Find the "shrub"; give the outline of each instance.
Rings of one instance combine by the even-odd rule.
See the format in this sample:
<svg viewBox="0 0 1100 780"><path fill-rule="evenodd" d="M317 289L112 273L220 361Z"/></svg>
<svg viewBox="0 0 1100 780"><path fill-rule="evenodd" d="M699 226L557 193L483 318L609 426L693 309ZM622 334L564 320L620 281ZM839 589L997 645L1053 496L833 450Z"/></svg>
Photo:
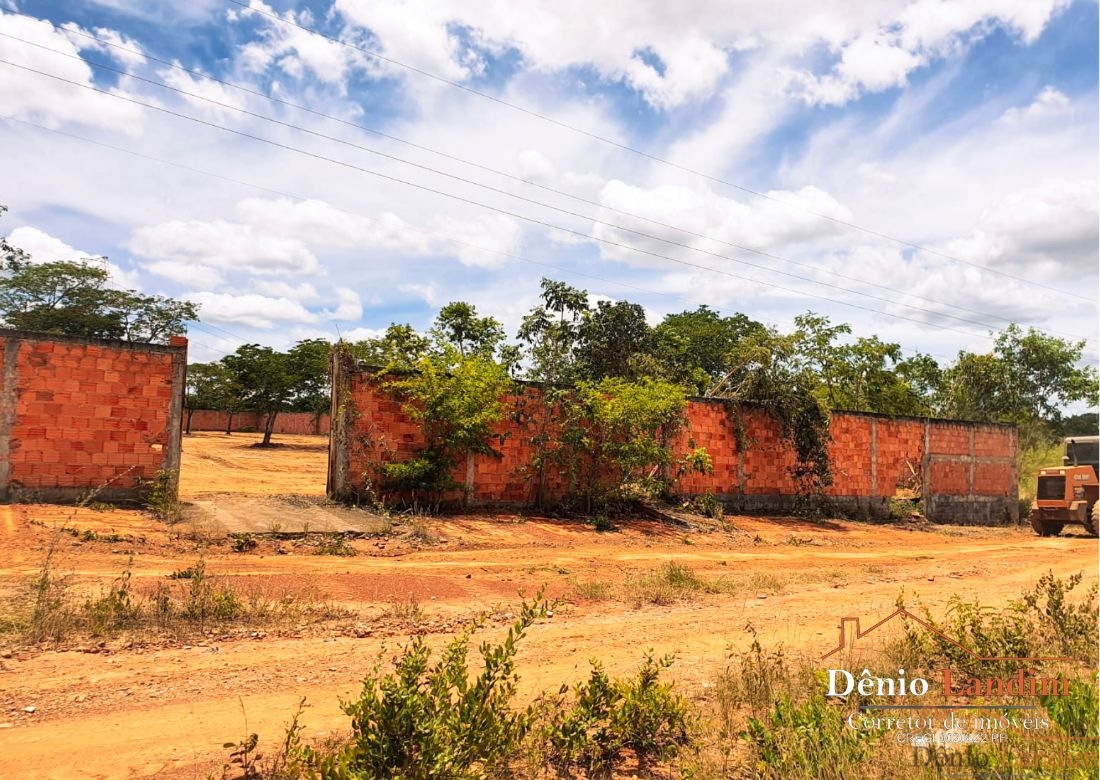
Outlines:
<svg viewBox="0 0 1100 780"><path fill-rule="evenodd" d="M533 603L524 602L518 616L501 645L481 644L483 669L472 681L466 661L471 634L481 623L477 622L449 643L436 663L430 666L431 652L421 637L417 637L396 662L395 671L383 674L380 665L365 679L359 698L343 707L352 720L352 742L324 764L322 775L332 780L360 778L391 778L405 780L463 780L487 777L511 761L530 724L531 709L515 710L510 706L515 690L514 660L517 643L536 619L545 614L549 605L536 599Z"/></svg>
<svg viewBox="0 0 1100 780"><path fill-rule="evenodd" d="M681 463L676 461L666 442L685 425L686 398L682 388L666 381L646 378L636 383L619 378L606 378L598 382L582 382L562 402L565 418L561 438L570 445L571 457L577 462L568 470L580 475L580 492L589 506L617 500L649 500L666 491L672 476L668 471L676 465L681 473L696 468L704 470L710 466L710 459L705 450L696 447Z"/></svg>
<svg viewBox="0 0 1100 780"><path fill-rule="evenodd" d="M1095 685L1072 679L1069 684L1069 695L1064 697L1046 696L1040 697L1040 701L1053 721L1059 726L1062 731L1071 737L1096 739L1098 735L1098 723L1100 723L1100 705Z"/></svg>
<svg viewBox="0 0 1100 780"><path fill-rule="evenodd" d="M857 774L857 768L872 754L870 749L878 734L869 731L848 729L842 709L829 706L822 691L824 685L819 685L817 691L806 701L797 704L788 694L780 694L768 716L749 718L745 735L753 750L757 763L756 777L773 778L811 778L823 780L842 780Z"/></svg>
<svg viewBox="0 0 1100 780"><path fill-rule="evenodd" d="M170 523L177 522L181 516L181 505L178 498L178 485L179 475L178 471L166 469L159 469L148 485L148 491L146 502L151 511L160 519Z"/></svg>
<svg viewBox="0 0 1100 780"><path fill-rule="evenodd" d="M353 557L357 555L356 551L340 533L333 533L331 534L324 534L317 542L312 554L319 555L325 555L341 557Z"/></svg>
<svg viewBox="0 0 1100 780"><path fill-rule="evenodd" d="M891 646L889 652L899 663L916 660L931 667L946 666L974 676L1014 673L1018 664L1014 661L987 661L982 658L1014 658L1076 655L1096 661L1097 607L1097 591L1094 585L1082 601L1074 604L1066 597L1083 580L1079 573L1064 581L1047 572L1034 587L1004 609L996 609L953 597L944 620L936 620L925 608L923 618L935 631L906 622L905 635Z"/></svg>
<svg viewBox="0 0 1100 780"><path fill-rule="evenodd" d="M689 503L689 508L696 513L717 521L722 520L725 514L725 503L708 491L704 494L697 497Z"/></svg>
<svg viewBox="0 0 1100 780"><path fill-rule="evenodd" d="M1082 582L1082 575L1078 573L1063 581L1048 570L1040 579L1034 588L1024 593L1015 605L1017 609L1022 609L1035 627L1035 640L1041 648L1052 650L1058 655L1074 655L1091 659L1092 666L1096 666L1098 622L1097 601L1097 586L1093 584L1082 600L1074 604L1067 597Z"/></svg>
<svg viewBox="0 0 1100 780"><path fill-rule="evenodd" d="M158 636L167 631L179 638L203 632L212 624L265 625L325 620L347 616L347 612L317 601L310 595L287 594L275 599L255 589L244 591L234 588L228 580L217 581L207 574L204 560L169 575L150 589L136 589L133 584L130 561L120 575L98 594L78 596L72 592L68 580L54 573L53 553L49 553L31 584L31 597L25 601L26 608L15 610L11 619L2 621L0 626L26 644L50 643L58 646L74 638L112 637L124 632L136 637L148 632Z"/></svg>
<svg viewBox="0 0 1100 780"><path fill-rule="evenodd" d="M660 671L674 663L672 655L656 659L648 653L634 677L612 681L598 661L593 661L589 679L575 687L570 700L564 687L556 697L544 698L541 704L544 715L539 727L538 752L560 777L571 777L578 769L592 776L606 776L630 754L642 768L656 761L663 761L673 757L690 741L686 701L674 691L672 683L660 682Z"/></svg>
<svg viewBox="0 0 1100 780"><path fill-rule="evenodd" d="M257 541L248 533L232 534L231 537L232 540L231 547L234 552L243 553L254 550L258 545Z"/></svg>
<svg viewBox="0 0 1100 780"><path fill-rule="evenodd" d="M591 522L594 528L598 532L612 532L617 530L611 519L604 514L594 516Z"/></svg>
<svg viewBox="0 0 1100 780"><path fill-rule="evenodd" d="M405 493L413 503L438 506L444 494L459 487L452 476L452 471L469 452L494 454L490 441L493 426L504 417L504 405L501 399L511 386L506 369L484 354L464 355L451 346L444 346L438 355L418 359L411 374L387 379L383 388L402 399L404 412L421 427L425 443L412 459L404 462L392 462L382 465L383 492Z"/></svg>

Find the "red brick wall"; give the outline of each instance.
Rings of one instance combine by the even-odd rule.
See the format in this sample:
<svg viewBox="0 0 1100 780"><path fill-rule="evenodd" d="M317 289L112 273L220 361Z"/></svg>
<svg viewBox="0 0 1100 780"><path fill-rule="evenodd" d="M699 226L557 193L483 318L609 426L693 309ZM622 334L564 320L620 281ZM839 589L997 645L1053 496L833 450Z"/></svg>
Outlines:
<svg viewBox="0 0 1100 780"><path fill-rule="evenodd" d="M319 419L312 413L285 412L277 416L274 429L274 434L309 435L328 435L330 427L330 415L324 412ZM228 420L228 414L220 411L196 409L191 414L190 431L225 431ZM261 431L265 421L263 415L255 412L244 412L233 415L232 431ZM185 423L189 412L185 411Z"/></svg>
<svg viewBox="0 0 1100 780"><path fill-rule="evenodd" d="M43 500L76 500L96 488L104 499L137 497L139 486L163 468L179 469L179 415L186 361L186 339L179 339L170 347L83 340L0 329L4 371L0 391L6 412L0 419L0 460L7 461L0 473L0 498L11 499L18 494Z"/></svg>
<svg viewBox="0 0 1100 780"><path fill-rule="evenodd" d="M971 510L1000 518L1002 512L1015 513L1016 492L1015 465L1016 435L1013 427L910 418L893 419L874 415L834 412L830 425L830 451L834 482L825 492L829 499L863 505L880 514L899 490L908 490L953 517ZM799 492L791 473L797 458L773 420L760 408L732 407L716 400L691 399L686 412L688 426L670 446L680 454L692 447L705 447L713 460L713 474L687 474L674 484L674 491L683 495L713 494L755 499L751 506L779 506ZM340 452L330 472L330 492L339 496L360 489L381 461L409 459L423 444L419 426L408 418L397 401L381 393L369 374L350 372L345 391L355 412L347 417L346 452ZM467 485L472 502L529 502L535 497L538 478L530 464L534 453L529 441L538 421L523 421L523 410L540 408L534 400L539 390L527 385L517 398L508 399L510 414L497 427L494 445L504 457L476 456L455 470L455 480ZM544 475L546 499L562 499L569 489L565 476L551 469Z"/></svg>

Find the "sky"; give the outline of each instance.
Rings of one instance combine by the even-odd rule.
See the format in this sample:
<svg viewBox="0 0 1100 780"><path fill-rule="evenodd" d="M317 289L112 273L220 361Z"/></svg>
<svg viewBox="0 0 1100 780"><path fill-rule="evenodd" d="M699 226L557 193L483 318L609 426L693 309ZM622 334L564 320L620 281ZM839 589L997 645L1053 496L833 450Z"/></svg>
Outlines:
<svg viewBox="0 0 1100 780"><path fill-rule="evenodd" d="M1093 0L684 0L523 0L0 0L0 206L0 233L41 261L105 256L115 285L198 302L201 320L190 328L192 361L209 361L252 341L284 348L305 337L366 339L401 321L425 330L442 304L466 299L512 332L538 299L540 278L563 280L601 299L639 302L654 325L666 314L706 304L724 314L742 313L785 331L807 309L945 362L962 350L988 351L994 333L1014 321L1064 338L1089 339L1085 360L1096 364L1098 341L1098 6Z"/></svg>

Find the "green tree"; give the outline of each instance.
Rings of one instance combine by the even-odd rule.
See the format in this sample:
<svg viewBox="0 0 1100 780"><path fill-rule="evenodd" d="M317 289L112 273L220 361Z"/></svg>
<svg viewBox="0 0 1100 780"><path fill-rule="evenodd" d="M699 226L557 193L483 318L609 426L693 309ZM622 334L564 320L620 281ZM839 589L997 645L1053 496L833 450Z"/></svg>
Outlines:
<svg viewBox="0 0 1100 780"><path fill-rule="evenodd" d="M1071 342L1044 334L1032 328L1026 331L1013 324L996 335L992 351L984 354L960 352L956 362L945 371L940 409L946 416L976 420L1012 422L1022 427L1054 430L1061 421L1062 411L1070 403L1085 402L1095 406L1098 399L1097 368L1080 364L1086 340Z"/></svg>
<svg viewBox="0 0 1100 780"><path fill-rule="evenodd" d="M231 434L233 417L244 409L243 392L236 384L234 374L221 361L203 364L197 363L188 366L185 398L186 414L186 433L191 434L191 423L193 412L198 409L207 409L227 413L226 435Z"/></svg>
<svg viewBox="0 0 1100 780"><path fill-rule="evenodd" d="M427 354L431 345L430 340L417 332L410 324L390 324L383 336L372 339L356 342L349 346L355 357L372 367L393 371L409 372L420 358Z"/></svg>
<svg viewBox="0 0 1100 780"><path fill-rule="evenodd" d="M83 338L102 338L141 342L164 343L171 336L186 333L185 322L198 320L198 305L156 295L146 295L133 290L120 290L110 287L110 274L105 265L90 261L63 261L35 264L27 253L13 246L5 239L0 239L0 324L11 328L75 336ZM0 205L0 215L6 209Z"/></svg>
<svg viewBox="0 0 1100 780"><path fill-rule="evenodd" d="M576 351L581 323L589 311L587 292L563 283L543 278L541 282L541 304L533 308L524 318L516 336L523 346L527 364L526 379L548 385L571 385L577 377Z"/></svg>
<svg viewBox="0 0 1100 780"><path fill-rule="evenodd" d="M779 425L781 434L794 448L797 460L792 476L809 492L816 492L833 483L828 450L829 434L828 428L829 412L823 397L821 380L803 354L804 335L798 332L785 335L772 328L763 332L751 333L736 344L729 357L729 369L725 377L711 391L712 396L762 407ZM745 447L744 436L737 436L737 447Z"/></svg>
<svg viewBox="0 0 1100 780"><path fill-rule="evenodd" d="M893 415L929 415L943 375L939 366L930 356L919 354L911 358L903 358L900 344L880 340L877 336L850 338L852 331L848 324L833 324L829 318L810 311L795 318L795 328L788 343L790 369L799 374L804 385L828 410L862 411Z"/></svg>
<svg viewBox="0 0 1100 780"><path fill-rule="evenodd" d="M695 451L680 465L668 445L671 439L685 424L686 397L682 387L662 379L646 378L633 382L617 377L608 377L596 382L580 382L573 396L563 404L566 411L563 438L572 447L574 457L581 466L579 476L590 510L593 502L621 499L650 499L666 491L676 475L671 470L674 465L708 467L709 459L702 450Z"/></svg>
<svg viewBox="0 0 1100 780"><path fill-rule="evenodd" d="M648 365L646 358L652 358L656 344L654 332L645 320L645 311L642 306L624 301L612 303L600 300L595 310L590 311L580 324L576 351L580 375L591 381L598 381L607 377L634 379L640 376L639 364Z"/></svg>
<svg viewBox="0 0 1100 780"><path fill-rule="evenodd" d="M297 385L297 377L288 354L257 344L241 345L234 353L224 357L221 362L232 375L234 386L240 389L241 395L240 399L245 407L265 415L264 435L260 446L270 446L275 421L279 412L285 410L294 397Z"/></svg>
<svg viewBox="0 0 1100 780"><path fill-rule="evenodd" d="M454 347L462 357L471 354L493 355L504 340L505 334L504 329L494 317L478 317L475 305L460 301L447 304L441 309L436 318L432 333L438 344L448 344Z"/></svg>
<svg viewBox="0 0 1100 780"><path fill-rule="evenodd" d="M937 363L929 356L919 354L911 358L902 358L900 345L881 341L876 337L860 337L854 343L844 346L840 351L841 361L835 371L831 407L853 411L864 411L893 415L921 416L931 414L933 396L938 385L941 372Z"/></svg>
<svg viewBox="0 0 1100 780"><path fill-rule="evenodd" d="M815 393L828 409L841 408L844 394L843 381L848 351L843 344L838 343L839 338L851 334L851 327L846 324L835 325L826 317L810 311L795 317L791 359L801 372L808 372L817 378Z"/></svg>
<svg viewBox="0 0 1100 780"><path fill-rule="evenodd" d="M655 329L657 359L669 378L692 388L701 395L725 374L728 355L737 342L750 333L765 331L764 326L740 313L725 317L704 305L694 310L667 315Z"/></svg>
<svg viewBox="0 0 1100 780"><path fill-rule="evenodd" d="M415 501L424 496L437 505L444 493L461 487L453 478L453 471L469 453L498 454L491 444L492 429L504 416L504 396L511 390L511 382L504 367L487 355L475 352L468 355L461 354L455 346L443 345L440 353L420 358L411 373L384 380L384 387L402 400L406 414L420 424L425 443L410 461L386 463L383 470L387 488L411 494Z"/></svg>
<svg viewBox="0 0 1100 780"><path fill-rule="evenodd" d="M1100 417L1096 411L1077 414L1062 419L1059 435L1065 437L1074 436L1097 435L1100 431Z"/></svg>
<svg viewBox="0 0 1100 780"><path fill-rule="evenodd" d="M522 394L518 400L517 419L525 426L533 451L531 466L535 473L534 504L543 506L547 468L564 454L560 437L551 434L551 423L564 398L570 394L578 375L576 351L581 323L589 311L587 292L564 283L543 278L541 282L541 304L533 308L524 318L517 334L526 364L525 379L539 383L541 391L535 398Z"/></svg>
<svg viewBox="0 0 1100 780"><path fill-rule="evenodd" d="M331 408L331 355L333 347L331 343L324 339L299 340L287 353L288 368L294 383L294 395L288 406L291 411L307 412L313 415L314 430L318 431L321 416Z"/></svg>

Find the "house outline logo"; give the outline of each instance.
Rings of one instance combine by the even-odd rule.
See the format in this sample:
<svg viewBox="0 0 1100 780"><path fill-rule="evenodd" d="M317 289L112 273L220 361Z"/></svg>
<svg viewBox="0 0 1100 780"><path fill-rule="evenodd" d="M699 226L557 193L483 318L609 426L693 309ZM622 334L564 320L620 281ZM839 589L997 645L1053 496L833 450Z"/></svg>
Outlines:
<svg viewBox="0 0 1100 780"><path fill-rule="evenodd" d="M980 661L1009 661L1032 662L1073 661L1072 657L1019 657L981 656L936 628L926 620L919 617L903 607L900 607L865 630L860 630L860 618L851 616L841 618L838 626L839 638L837 647L822 656L823 661L844 650L849 644L853 644L875 631L885 624L898 617L916 622L932 633ZM846 642L847 626L853 627L854 631L851 643Z"/></svg>

